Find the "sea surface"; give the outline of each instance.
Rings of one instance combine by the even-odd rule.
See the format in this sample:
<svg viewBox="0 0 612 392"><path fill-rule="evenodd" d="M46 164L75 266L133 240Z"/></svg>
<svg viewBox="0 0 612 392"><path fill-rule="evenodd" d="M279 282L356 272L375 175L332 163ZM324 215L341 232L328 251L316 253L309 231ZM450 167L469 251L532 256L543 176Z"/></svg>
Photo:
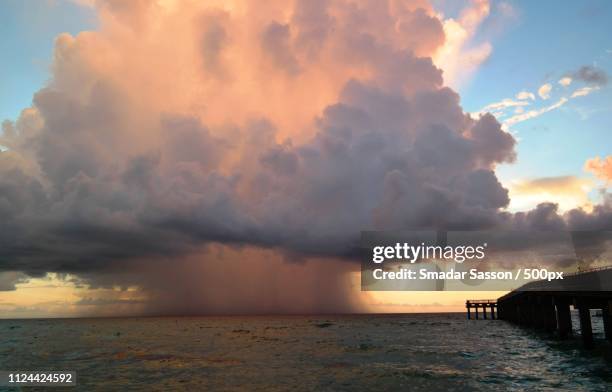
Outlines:
<svg viewBox="0 0 612 392"><path fill-rule="evenodd" d="M310 316L207 317L94 319L0 320L0 370L73 370L77 372L78 386L67 390L106 391L119 390L168 391L172 390L213 391L253 390L260 391L391 391L548 390L597 391L612 390L612 347L602 339L601 318L593 317L597 341L595 350L583 350L579 338L563 342L498 320L466 320L464 314L406 314L400 315Z"/></svg>

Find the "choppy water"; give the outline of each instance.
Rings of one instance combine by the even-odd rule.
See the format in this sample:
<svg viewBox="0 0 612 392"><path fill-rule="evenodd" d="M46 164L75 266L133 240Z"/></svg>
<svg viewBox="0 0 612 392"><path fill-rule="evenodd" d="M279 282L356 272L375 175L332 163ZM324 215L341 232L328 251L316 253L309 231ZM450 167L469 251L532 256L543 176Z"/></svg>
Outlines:
<svg viewBox="0 0 612 392"><path fill-rule="evenodd" d="M460 314L423 315L236 317L99 319L37 320L0 320L0 369L59 370L77 370L80 390L303 390L423 390L427 391L504 390L579 390L592 391L612 389L612 348L604 341L597 342L598 349L583 351L579 340L560 342L501 321L468 321Z"/></svg>

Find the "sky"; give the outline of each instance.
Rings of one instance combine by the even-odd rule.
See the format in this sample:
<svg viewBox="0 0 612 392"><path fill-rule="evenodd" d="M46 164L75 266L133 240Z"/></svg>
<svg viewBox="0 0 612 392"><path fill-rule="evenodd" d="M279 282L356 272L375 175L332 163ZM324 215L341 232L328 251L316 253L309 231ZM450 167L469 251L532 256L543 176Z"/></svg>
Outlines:
<svg viewBox="0 0 612 392"><path fill-rule="evenodd" d="M164 0L153 6L140 2L45 0L6 0L0 7L0 46L7 55L0 68L0 118L6 119L0 139L0 202L6 230L0 236L0 306L7 317L174 313L312 312L329 311L460 311L466 295L489 297L496 293L361 293L349 246L360 229L424 228L442 220L454 228L610 227L611 149L607 128L612 119L612 95L608 78L612 71L611 4L606 1L572 2L560 7L553 1L418 1L360 2L356 8L346 1L275 2L255 8L242 1L200 3Z"/></svg>
<svg viewBox="0 0 612 392"><path fill-rule="evenodd" d="M471 77L463 80L456 86L461 94L463 107L470 112L478 112L492 104L508 100L517 101L517 94L524 92L533 94L534 100L527 99L528 106L512 106L499 120L506 121L514 110L528 111L542 109L553 105L563 98L570 98L571 102L526 121L517 122L508 127L520 142L517 146L518 161L498 167L497 173L501 181L513 191L512 185L540 178L561 178L570 176L580 178L584 183L577 187L565 186L565 195L556 195L560 207L566 209L578 204L585 205L599 198L598 184L587 183L592 179L583 171L584 163L593 156L606 156L611 148L606 141L607 125L611 119L612 96L609 88L602 86L592 94L571 99L571 95L585 84L560 85L559 81L582 67L588 66L598 68L608 75L612 65L612 53L609 40L609 28L604 21L611 16L612 6L606 1L572 2L560 7L549 1L535 2L492 2L490 15L484 20L472 40L472 45L490 41L493 47L487 59L481 63ZM510 209L525 210L544 197L555 197L552 193L529 195L520 194L516 188ZM439 1L435 4L445 15L456 17L461 9L456 2ZM552 88L549 98L543 99L538 94L538 89L548 83Z"/></svg>
<svg viewBox="0 0 612 392"><path fill-rule="evenodd" d="M612 4L605 1L571 2L561 7L550 1L534 2L521 1L509 3L513 10L513 16L500 32L490 32L494 37L494 49L488 59L461 90L464 107L469 111L477 111L491 103L514 97L523 90L535 94L536 100L528 108L538 108L545 107L556 102L563 97L569 97L580 85L572 84L566 87L559 85L558 80L584 66L597 67L609 74L612 69L612 46L609 39L610 29L606 22L612 15ZM520 140L517 147L518 159L514 164L501 167L498 172L503 182L508 184L517 179L568 176L589 177L582 169L585 161L593 156L606 156L610 150L607 124L612 120L612 94L609 87L604 86L597 92L572 100L558 110L554 110L536 118L513 125L512 129ZM554 87L548 100L541 100L536 91L546 83ZM483 23L483 31L494 31L495 27ZM492 7L492 18L501 6Z"/></svg>
<svg viewBox="0 0 612 392"><path fill-rule="evenodd" d="M0 16L0 31L2 35L0 42L0 49L7 54L0 65L0 116L1 120L10 119L15 119L23 109L31 105L33 94L50 79L49 70L53 53L53 45L56 35L65 32L76 34L81 31L96 28L96 16L94 10L68 1L42 0L32 0L16 1L10 0L2 3L2 12Z"/></svg>

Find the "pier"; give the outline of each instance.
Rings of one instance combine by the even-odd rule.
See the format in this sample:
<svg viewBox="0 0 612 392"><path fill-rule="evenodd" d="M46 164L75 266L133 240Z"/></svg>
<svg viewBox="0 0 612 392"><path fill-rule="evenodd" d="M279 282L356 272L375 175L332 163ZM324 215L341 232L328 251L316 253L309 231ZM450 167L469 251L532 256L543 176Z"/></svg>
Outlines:
<svg viewBox="0 0 612 392"><path fill-rule="evenodd" d="M606 340L612 342L612 267L607 267L565 275L563 280L555 281L537 281L531 282L499 298L496 302L498 313L498 319L503 320L523 326L556 334L559 338L564 339L573 335L570 305L579 310L579 315L581 335L585 347L590 348L594 345L590 310L595 309L601 309ZM474 301L468 301L465 306L471 305ZM468 307L468 319L470 316L470 307Z"/></svg>
<svg viewBox="0 0 612 392"><path fill-rule="evenodd" d="M486 299L486 300L466 300L467 318L471 320L471 311L474 310L475 314L475 319L479 319L479 309L483 310L482 311L483 319L487 319L487 309L491 310L490 311L490 319L494 320L496 317L497 300Z"/></svg>

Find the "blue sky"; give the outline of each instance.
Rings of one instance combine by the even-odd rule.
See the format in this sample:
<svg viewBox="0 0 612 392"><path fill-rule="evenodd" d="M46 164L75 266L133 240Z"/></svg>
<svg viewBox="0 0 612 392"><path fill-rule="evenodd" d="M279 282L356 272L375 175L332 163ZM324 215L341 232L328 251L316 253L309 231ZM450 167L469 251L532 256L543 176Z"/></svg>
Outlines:
<svg viewBox="0 0 612 392"><path fill-rule="evenodd" d="M33 93L40 89L48 78L55 37L60 33L65 32L75 34L80 31L96 28L96 17L92 8L80 6L73 2L65 0L2 0L2 10L0 14L0 52L4 54L3 59L0 63L0 121L7 119L14 119L22 109L30 106Z"/></svg>
<svg viewBox="0 0 612 392"><path fill-rule="evenodd" d="M542 84L549 83L553 86L550 99L544 102L538 99L531 105L535 108L543 106L569 94L580 85L574 84L565 89L557 83L560 78L584 65L595 65L610 74L612 67L612 1L563 2L562 8L557 1L514 1L509 3L517 15L499 31L495 31L492 26L485 21L475 39L490 39L493 47L492 54L473 76L472 80L460 89L463 105L467 111L476 111L491 103L514 97L517 92L525 90L537 95L536 91ZM610 125L612 121L612 93L608 85L587 96L573 99L561 108L512 126L512 130L520 140L518 147L518 160L515 164L502 167L497 171L502 179L570 175L584 175L582 168L585 160L593 156L610 154L612 147ZM499 10L499 3L493 3L491 21Z"/></svg>
<svg viewBox="0 0 612 392"><path fill-rule="evenodd" d="M492 103L514 98L519 91L533 92L536 97L526 109L537 109L550 105L585 85L576 82L566 88L558 84L559 79L585 65L596 66L612 74L612 2L603 0L596 1L564 2L562 7L555 1L520 1L492 2L490 16L483 22L473 40L474 45L484 41L490 42L493 50L490 56L469 79L458 87L465 111L475 112ZM534 118L513 125L509 128L519 140L517 147L518 159L515 164L498 167L498 176L506 185L513 180L568 175L589 177L581 168L589 157L610 155L612 144L609 133L612 122L612 90L606 85L586 96L569 100L565 105ZM0 65L0 119L15 119L20 110L30 105L33 93L45 83L52 54L54 37L61 32L76 34L81 30L96 29L96 17L92 8L80 6L70 0L4 0L0 17L0 50L7 55ZM448 17L454 17L467 3L447 0L434 0L434 6ZM537 96L538 87L549 82L553 88L549 99L543 100ZM508 8L512 15L508 17Z"/></svg>

